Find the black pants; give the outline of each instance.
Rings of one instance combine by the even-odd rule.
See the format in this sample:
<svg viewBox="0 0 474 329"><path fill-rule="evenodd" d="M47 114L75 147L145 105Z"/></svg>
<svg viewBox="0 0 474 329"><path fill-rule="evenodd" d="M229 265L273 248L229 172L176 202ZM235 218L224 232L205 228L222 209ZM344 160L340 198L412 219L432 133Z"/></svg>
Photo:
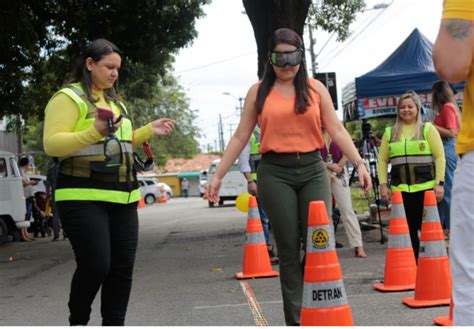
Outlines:
<svg viewBox="0 0 474 329"><path fill-rule="evenodd" d="M125 317L131 289L134 263L138 240L138 228L137 203L123 205L114 203L83 201L61 201L56 204L63 224L63 228L67 234L74 251L77 267L72 279L69 303L70 315L69 320L71 325L86 325L90 319L91 306L98 291L102 286L101 297L101 312L103 320L102 325L124 325Z"/></svg>
<svg viewBox="0 0 474 329"><path fill-rule="evenodd" d="M416 260L418 259L418 255L420 243L419 235L418 235L421 230L423 216L424 204L424 195L425 191L421 191L412 193L402 192L402 196L406 215L407 221L409 227L410 237Z"/></svg>

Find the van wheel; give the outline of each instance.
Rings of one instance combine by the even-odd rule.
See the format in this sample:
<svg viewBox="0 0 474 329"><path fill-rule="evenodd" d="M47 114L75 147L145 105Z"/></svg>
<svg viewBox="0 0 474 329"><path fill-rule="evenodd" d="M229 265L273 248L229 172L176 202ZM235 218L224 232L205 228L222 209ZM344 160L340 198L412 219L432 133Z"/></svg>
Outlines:
<svg viewBox="0 0 474 329"><path fill-rule="evenodd" d="M213 202L209 201L208 202L209 208L213 208L215 206Z"/></svg>
<svg viewBox="0 0 474 329"><path fill-rule="evenodd" d="M2 217L1 219L0 217L0 246L6 243L7 241L8 233L8 229L6 224Z"/></svg>
<svg viewBox="0 0 474 329"><path fill-rule="evenodd" d="M153 204L155 201L155 197L151 194L149 194L145 196L144 200L146 204Z"/></svg>
<svg viewBox="0 0 474 329"><path fill-rule="evenodd" d="M7 237L7 241L10 242L17 241L21 241L21 234L20 230L15 227L10 233Z"/></svg>

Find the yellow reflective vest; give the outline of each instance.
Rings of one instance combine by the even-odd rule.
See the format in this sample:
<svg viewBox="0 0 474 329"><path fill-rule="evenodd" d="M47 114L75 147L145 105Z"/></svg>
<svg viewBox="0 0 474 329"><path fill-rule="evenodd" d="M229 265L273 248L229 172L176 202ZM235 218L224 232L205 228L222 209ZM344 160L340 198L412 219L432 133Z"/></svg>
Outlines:
<svg viewBox="0 0 474 329"><path fill-rule="evenodd" d="M123 103L117 104L111 101L110 104L114 112L118 110L122 115L122 123L120 127L115 133L121 144L122 154L122 165L114 167L106 167L104 151L104 138L97 143L86 147L78 152L59 159L60 165L58 181L55 193L55 201L100 201L126 204L136 202L140 199L141 195L133 163L132 137L133 133L131 120L127 117L127 111ZM96 106L89 101L80 83L75 83L57 92L51 99L58 93L64 93L74 101L80 110L80 117L72 132L78 132L90 129L93 125L95 120Z"/></svg>
<svg viewBox="0 0 474 329"><path fill-rule="evenodd" d="M259 150L260 144L260 128L256 127L253 132L250 138L250 163L251 173L252 179L257 180L257 175L256 171L258 166L258 164L261 159L261 155Z"/></svg>
<svg viewBox="0 0 474 329"><path fill-rule="evenodd" d="M434 188L435 184L435 162L427 138L431 124L426 122L423 127L423 139L419 140L409 140L402 137L399 141L391 141L391 137L392 127L387 127L385 132L388 143L390 162L392 167L390 175L391 181L391 189L406 192L415 192L422 191Z"/></svg>

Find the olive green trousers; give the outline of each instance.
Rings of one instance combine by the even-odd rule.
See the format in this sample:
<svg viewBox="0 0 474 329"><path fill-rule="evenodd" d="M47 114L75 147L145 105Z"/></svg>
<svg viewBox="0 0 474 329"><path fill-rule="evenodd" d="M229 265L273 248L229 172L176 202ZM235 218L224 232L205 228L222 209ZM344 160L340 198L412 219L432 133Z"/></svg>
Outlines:
<svg viewBox="0 0 474 329"><path fill-rule="evenodd" d="M258 196L269 218L277 246L279 259L280 275L285 320L287 325L296 325L300 324L300 318L303 290L304 259L302 250L306 251L306 242L309 205L311 201L321 200L325 202L329 217L331 212L331 198L330 185L326 168L318 150L310 153L278 153L268 152L263 155L257 170L258 174Z"/></svg>

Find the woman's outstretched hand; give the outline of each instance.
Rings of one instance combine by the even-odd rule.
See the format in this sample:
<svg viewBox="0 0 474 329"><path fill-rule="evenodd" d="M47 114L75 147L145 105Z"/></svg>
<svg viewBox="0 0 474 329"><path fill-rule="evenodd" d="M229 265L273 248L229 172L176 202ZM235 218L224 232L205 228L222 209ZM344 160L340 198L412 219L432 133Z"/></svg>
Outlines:
<svg viewBox="0 0 474 329"><path fill-rule="evenodd" d="M371 178L365 166L363 165L359 165L358 169L357 167L359 179L360 183L363 188L365 193L367 194L372 188L372 183Z"/></svg>
<svg viewBox="0 0 474 329"><path fill-rule="evenodd" d="M154 136L160 135L158 136L164 136L168 135L173 131L174 127L174 123L171 119L167 118L161 118L163 119L158 119L152 122L151 123L153 131Z"/></svg>
<svg viewBox="0 0 474 329"><path fill-rule="evenodd" d="M222 182L222 180L215 177L213 177L210 182L206 185L206 190L204 194L203 199L216 203L219 202L219 192Z"/></svg>

